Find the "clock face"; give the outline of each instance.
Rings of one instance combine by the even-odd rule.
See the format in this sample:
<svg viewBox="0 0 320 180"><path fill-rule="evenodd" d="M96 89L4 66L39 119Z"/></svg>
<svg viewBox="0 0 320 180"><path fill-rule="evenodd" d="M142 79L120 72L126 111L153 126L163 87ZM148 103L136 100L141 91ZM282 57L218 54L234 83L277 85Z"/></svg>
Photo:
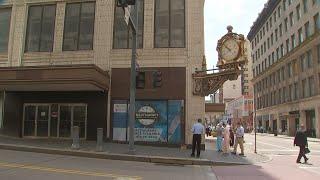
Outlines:
<svg viewBox="0 0 320 180"><path fill-rule="evenodd" d="M235 41L237 40L231 39L226 40L222 45L221 50L221 56L224 60L229 61L233 60L238 57L240 48L239 49L239 44Z"/></svg>

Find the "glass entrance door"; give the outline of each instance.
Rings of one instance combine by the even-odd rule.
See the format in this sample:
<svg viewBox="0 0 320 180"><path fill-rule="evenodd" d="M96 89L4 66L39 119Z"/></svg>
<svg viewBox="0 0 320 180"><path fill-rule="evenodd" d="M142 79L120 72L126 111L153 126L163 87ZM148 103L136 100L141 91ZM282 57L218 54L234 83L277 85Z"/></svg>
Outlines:
<svg viewBox="0 0 320 180"><path fill-rule="evenodd" d="M26 136L35 136L36 118L36 114L37 106L35 105L25 105L24 108L24 122L23 135Z"/></svg>
<svg viewBox="0 0 320 180"><path fill-rule="evenodd" d="M49 105L38 105L37 108L36 125L36 136L43 137L47 137L49 133L49 114Z"/></svg>
<svg viewBox="0 0 320 180"><path fill-rule="evenodd" d="M71 137L72 118L72 106L66 105L62 105L61 104L60 109L59 130L59 137L64 137L68 138Z"/></svg>
<svg viewBox="0 0 320 180"><path fill-rule="evenodd" d="M25 104L24 107L23 132L23 136L48 137L53 137L70 138L71 134L72 126L78 126L80 131L79 138L86 138L87 107L87 104Z"/></svg>

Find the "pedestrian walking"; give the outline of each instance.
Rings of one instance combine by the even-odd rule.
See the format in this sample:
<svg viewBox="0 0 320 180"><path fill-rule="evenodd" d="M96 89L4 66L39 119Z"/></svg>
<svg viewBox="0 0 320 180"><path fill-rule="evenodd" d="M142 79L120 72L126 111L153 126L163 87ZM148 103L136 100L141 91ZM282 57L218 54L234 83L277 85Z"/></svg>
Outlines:
<svg viewBox="0 0 320 180"><path fill-rule="evenodd" d="M222 125L220 124L217 125L216 134L217 138L216 145L216 149L218 152L222 152L222 141L223 139L222 130L223 132Z"/></svg>
<svg viewBox="0 0 320 180"><path fill-rule="evenodd" d="M236 136L234 148L233 154L236 154L237 152L237 148L238 144L240 145L241 153L238 155L244 156L244 149L243 145L244 141L244 129L240 122L238 122L237 125L236 133L235 136Z"/></svg>
<svg viewBox="0 0 320 180"><path fill-rule="evenodd" d="M224 129L223 132L223 143L222 150L224 154L229 153L230 147L230 126L225 124L223 124Z"/></svg>
<svg viewBox="0 0 320 180"><path fill-rule="evenodd" d="M233 130L231 125L230 128L230 146L233 147L234 145L234 135Z"/></svg>
<svg viewBox="0 0 320 180"><path fill-rule="evenodd" d="M300 149L299 154L297 158L296 163L301 163L301 161L300 161L303 156L306 164L308 160L308 159L305 154L306 154L306 148L308 148L308 146L307 137L305 131L303 123L300 127L300 128L296 133L294 140L294 146L299 146Z"/></svg>
<svg viewBox="0 0 320 180"><path fill-rule="evenodd" d="M206 128L206 136L209 137L210 135L210 129L208 125Z"/></svg>
<svg viewBox="0 0 320 180"><path fill-rule="evenodd" d="M197 157L200 157L201 139L201 135L204 134L205 130L204 126L201 123L201 121L203 120L199 119L198 118L197 123L194 124L192 128L193 137L192 146L192 151L191 156L194 157L195 155L195 149L197 146Z"/></svg>

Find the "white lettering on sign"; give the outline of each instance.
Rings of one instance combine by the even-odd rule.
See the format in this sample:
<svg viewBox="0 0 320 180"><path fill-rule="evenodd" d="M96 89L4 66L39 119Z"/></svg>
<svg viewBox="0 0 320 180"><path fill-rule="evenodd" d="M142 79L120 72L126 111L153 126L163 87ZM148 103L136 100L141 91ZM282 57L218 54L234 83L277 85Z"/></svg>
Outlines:
<svg viewBox="0 0 320 180"><path fill-rule="evenodd" d="M127 104L114 104L114 111L112 112L121 113L126 113L127 111Z"/></svg>

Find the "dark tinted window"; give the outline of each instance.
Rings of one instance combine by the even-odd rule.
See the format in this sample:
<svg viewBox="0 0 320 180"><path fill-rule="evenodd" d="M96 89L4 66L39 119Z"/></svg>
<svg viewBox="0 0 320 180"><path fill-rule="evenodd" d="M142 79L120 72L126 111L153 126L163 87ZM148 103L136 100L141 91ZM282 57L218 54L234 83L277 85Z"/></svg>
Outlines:
<svg viewBox="0 0 320 180"><path fill-rule="evenodd" d="M0 9L0 53L3 52L7 52L8 50L8 43L9 39L10 25L11 13L11 9L7 8L5 9Z"/></svg>

